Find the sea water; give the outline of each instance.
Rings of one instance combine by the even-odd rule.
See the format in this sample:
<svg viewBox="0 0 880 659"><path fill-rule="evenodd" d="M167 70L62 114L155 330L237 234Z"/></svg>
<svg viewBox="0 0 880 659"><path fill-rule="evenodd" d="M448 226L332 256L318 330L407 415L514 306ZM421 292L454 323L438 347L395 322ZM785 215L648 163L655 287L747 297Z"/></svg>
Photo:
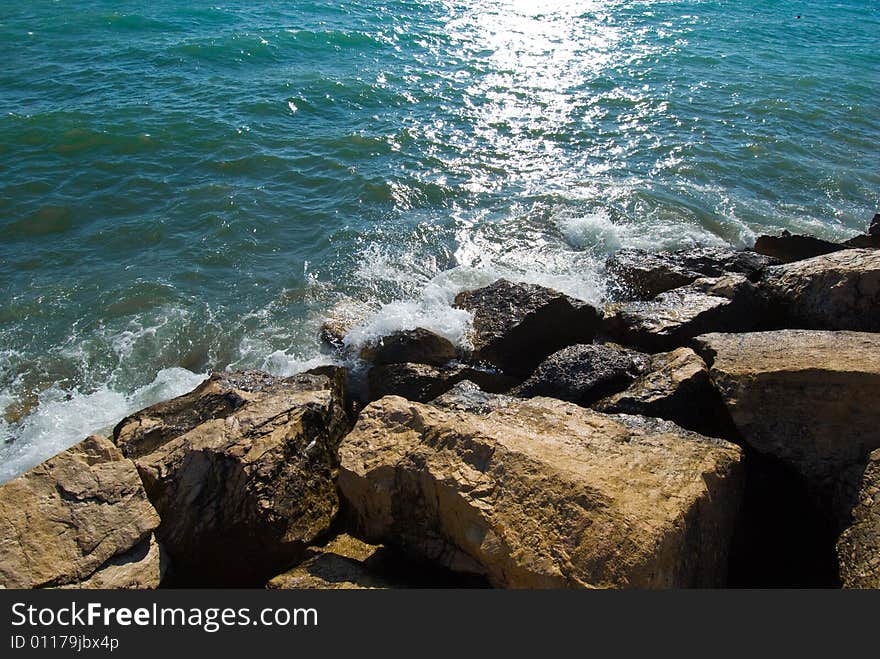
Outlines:
<svg viewBox="0 0 880 659"><path fill-rule="evenodd" d="M397 328L425 326L462 343L470 318L450 305L456 291L504 278L541 283L596 303L604 296L603 259L621 247L661 249L699 245L750 246L757 234L787 229L836 240L861 233L878 207L880 123L880 4L875 0L794 0L392 1L0 0L0 481L9 478L134 410L191 389L211 370L254 368L287 375L330 360L316 339L320 321L335 306L355 305L370 311L348 340L355 345Z"/></svg>

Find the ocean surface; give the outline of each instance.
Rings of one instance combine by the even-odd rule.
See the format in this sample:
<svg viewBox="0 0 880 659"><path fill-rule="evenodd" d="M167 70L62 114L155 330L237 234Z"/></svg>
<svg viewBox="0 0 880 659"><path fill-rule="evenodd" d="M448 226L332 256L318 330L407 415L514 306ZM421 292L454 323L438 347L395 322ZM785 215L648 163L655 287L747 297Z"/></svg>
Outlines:
<svg viewBox="0 0 880 659"><path fill-rule="evenodd" d="M594 302L603 298L602 260L621 246L654 249L706 245L750 246L757 234L784 229L840 240L863 231L880 198L880 4L877 0L591 1L518 0L309 2L192 0L0 0L0 482L96 431L106 430L128 412L191 389L212 369L256 368L287 375L329 361L315 336L323 316L344 309L367 308L367 318L349 338L354 345L391 329L422 325L463 342L469 318L449 305L455 292L503 277L541 283Z"/></svg>

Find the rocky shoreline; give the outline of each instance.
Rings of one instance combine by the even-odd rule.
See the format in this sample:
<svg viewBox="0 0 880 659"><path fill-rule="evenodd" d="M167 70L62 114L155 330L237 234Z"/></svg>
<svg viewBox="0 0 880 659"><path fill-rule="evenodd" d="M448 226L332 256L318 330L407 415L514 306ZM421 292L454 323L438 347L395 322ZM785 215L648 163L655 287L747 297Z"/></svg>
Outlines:
<svg viewBox="0 0 880 659"><path fill-rule="evenodd" d="M544 287L502 280L458 295L454 304L474 317L467 351L422 327L394 333L355 355L370 365L366 387L352 388L346 368L324 367L285 379L258 372L216 373L190 393L123 418L109 438L93 436L0 486L0 587L149 588L168 586L241 586L277 588L388 588L458 586L517 588L660 588L754 586L880 587L880 251L880 214L865 235L839 245L804 236L761 236L752 251L706 248L664 253L622 250L607 259L611 297L601 309ZM328 319L321 333L328 350L346 353L350 319Z"/></svg>

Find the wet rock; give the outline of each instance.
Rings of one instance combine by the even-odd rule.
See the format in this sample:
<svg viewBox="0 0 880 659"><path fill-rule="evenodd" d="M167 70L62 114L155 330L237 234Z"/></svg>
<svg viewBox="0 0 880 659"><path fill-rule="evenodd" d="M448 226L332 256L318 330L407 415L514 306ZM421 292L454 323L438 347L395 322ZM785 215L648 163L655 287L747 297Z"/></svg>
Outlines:
<svg viewBox="0 0 880 659"><path fill-rule="evenodd" d="M852 511L849 526L842 533L837 543L837 553L841 580L844 588L880 588L880 449L870 453L868 462L862 474L858 496L855 506Z"/></svg>
<svg viewBox="0 0 880 659"><path fill-rule="evenodd" d="M513 404L517 401L517 397L499 394L493 394L485 391L475 383L467 379L458 383L448 391L430 401L431 405L449 410L477 414L487 414L494 409Z"/></svg>
<svg viewBox="0 0 880 659"><path fill-rule="evenodd" d="M850 249L786 265L768 268L759 284L770 306L782 316L784 326L811 329L870 331L880 331L880 251L871 249Z"/></svg>
<svg viewBox="0 0 880 659"><path fill-rule="evenodd" d="M661 293L690 284L699 278L718 277L733 273L743 274L750 280L757 279L765 267L779 263L776 259L753 252L716 247L702 247L668 252L650 252L638 249L623 249L610 256L606 262L606 269L613 289L621 299L650 299Z"/></svg>
<svg viewBox="0 0 880 659"><path fill-rule="evenodd" d="M113 433L118 446L134 460L149 497L163 519L156 534L175 561L175 580L181 584L260 585L301 554L307 546L328 529L339 508L335 485L338 443L350 425L345 411L344 370L329 367L321 374L307 374L281 379L260 372L218 373L187 395L146 409L121 421Z"/></svg>
<svg viewBox="0 0 880 659"><path fill-rule="evenodd" d="M710 436L731 438L735 433L728 414L710 379L709 371L704 361L689 348L679 348L673 351L650 356L650 367L625 390L598 401L592 407L600 412L635 414L668 419L685 428Z"/></svg>
<svg viewBox="0 0 880 659"><path fill-rule="evenodd" d="M455 346L447 339L423 328L418 328L410 330L401 330L380 339L375 343L369 344L363 348L360 355L362 359L380 365L408 363L425 364L436 366L441 366L456 358L457 354Z"/></svg>
<svg viewBox="0 0 880 659"><path fill-rule="evenodd" d="M164 575L161 553L153 535L160 518L148 499L134 465L106 437L91 437L0 486L0 584L7 588L75 587L80 588L156 588Z"/></svg>
<svg viewBox="0 0 880 659"><path fill-rule="evenodd" d="M741 334L710 334L697 338L698 350L711 366L711 376L743 440L761 453L774 456L790 466L801 476L829 518L839 517L839 511L833 510L837 478L849 467L863 463L870 451L880 447L880 410L875 402L880 387L880 335L867 333L792 330Z"/></svg>
<svg viewBox="0 0 880 659"><path fill-rule="evenodd" d="M757 253L777 259L783 263L789 263L835 252L846 248L843 245L804 235L796 235L784 230L780 236L761 235L756 241L754 249Z"/></svg>
<svg viewBox="0 0 880 659"><path fill-rule="evenodd" d="M490 369L483 369L461 364L451 364L444 367L436 367L423 364L390 364L374 367L369 371L370 399L374 400L389 395L397 395L416 402L426 402L441 395L463 380L469 380L477 383L482 389L492 392L503 392L517 385L520 381Z"/></svg>
<svg viewBox="0 0 880 659"><path fill-rule="evenodd" d="M373 542L393 543L406 552L460 572L484 575L497 587L617 587L660 588L721 585L725 578L728 546L741 494L740 448L690 433L667 421L622 415L608 416L558 400L537 398L526 401L506 398L485 414L474 414L388 397L369 405L341 446L340 490L347 501L357 535Z"/></svg>
<svg viewBox="0 0 880 659"><path fill-rule="evenodd" d="M605 396L624 389L649 367L649 355L610 344L579 344L564 348L547 357L527 380L510 391L511 395L528 398L539 396L545 396L568 401L581 405L587 405Z"/></svg>
<svg viewBox="0 0 880 659"><path fill-rule="evenodd" d="M649 351L669 351L689 343L697 335L713 331L746 331L754 328L764 317L762 302L755 286L742 275L730 275L713 279L700 279L687 286L663 293L648 301L618 303L607 306L603 334L620 343Z"/></svg>
<svg viewBox="0 0 880 659"><path fill-rule="evenodd" d="M514 283L502 279L484 288L460 293L455 300L455 306L472 312L474 316L472 338L474 360L491 363L511 375L525 377L548 355L568 345L591 342L601 321L598 312L590 305L550 289L532 284Z"/></svg>
<svg viewBox="0 0 880 659"><path fill-rule="evenodd" d="M344 341L349 332L367 319L371 311L368 305L350 298L346 298L336 303L332 308L328 310L319 330L319 338L324 345L336 351L345 351L346 347Z"/></svg>

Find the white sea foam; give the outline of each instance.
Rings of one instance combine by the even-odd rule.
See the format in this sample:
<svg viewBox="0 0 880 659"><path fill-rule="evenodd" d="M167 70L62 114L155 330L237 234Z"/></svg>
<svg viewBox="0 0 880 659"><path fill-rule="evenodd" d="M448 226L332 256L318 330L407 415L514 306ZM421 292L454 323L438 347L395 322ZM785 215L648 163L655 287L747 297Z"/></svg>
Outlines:
<svg viewBox="0 0 880 659"><path fill-rule="evenodd" d="M42 461L66 449L92 433L107 431L127 414L160 401L180 395L196 387L207 376L179 368L162 369L152 382L128 394L114 390L106 385L93 392L66 391L56 386L50 387L40 395L39 403L35 410L18 424L0 423L0 437L4 442L0 447L0 483L10 479ZM0 404L6 405L13 399L4 393Z"/></svg>

